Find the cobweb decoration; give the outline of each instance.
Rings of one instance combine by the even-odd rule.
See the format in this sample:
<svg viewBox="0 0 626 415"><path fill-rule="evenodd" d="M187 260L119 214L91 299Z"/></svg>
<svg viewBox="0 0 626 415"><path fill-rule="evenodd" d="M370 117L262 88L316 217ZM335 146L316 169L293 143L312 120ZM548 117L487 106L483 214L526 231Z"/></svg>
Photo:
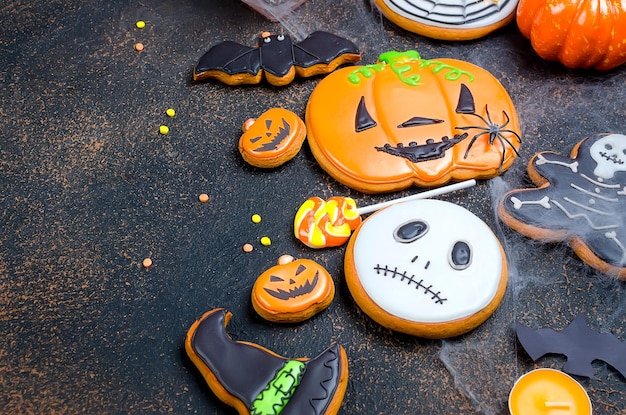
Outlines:
<svg viewBox="0 0 626 415"><path fill-rule="evenodd" d="M469 25L483 21L488 19L504 10L508 10L513 11L517 4L517 0L386 0L387 6L399 14L413 20L425 22L437 23L452 26Z"/></svg>

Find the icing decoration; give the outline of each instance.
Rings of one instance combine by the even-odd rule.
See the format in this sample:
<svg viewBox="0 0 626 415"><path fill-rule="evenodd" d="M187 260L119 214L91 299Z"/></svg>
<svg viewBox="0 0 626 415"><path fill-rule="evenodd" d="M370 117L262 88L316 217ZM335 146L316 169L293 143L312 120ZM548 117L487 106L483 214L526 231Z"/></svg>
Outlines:
<svg viewBox="0 0 626 415"><path fill-rule="evenodd" d="M471 330L487 319L496 309L504 294L507 277L506 258L498 240L488 226L472 213L455 204L431 199L424 199L394 204L378 212L363 222L352 237L346 250L345 271L348 287L356 302L369 316L380 324L391 329L423 337L440 338L455 336Z"/></svg>
<svg viewBox="0 0 626 415"><path fill-rule="evenodd" d="M565 0L520 0L517 12L517 22L520 32L531 41L532 47L539 56L547 60L560 62L568 68L593 68L599 70L609 70L626 63L626 3L619 1Z"/></svg>
<svg viewBox="0 0 626 415"><path fill-rule="evenodd" d="M546 354L561 354L568 358L562 370L570 374L593 379L594 371L592 364L593 360L602 360L618 371L622 376L626 377L626 343L620 341L612 333L599 333L589 328L583 316L579 314L564 330L558 332L549 328L532 329L527 327L519 322L515 323L518 340L534 362Z"/></svg>
<svg viewBox="0 0 626 415"><path fill-rule="evenodd" d="M292 159L299 152L306 135L306 127L303 121L293 112L280 108L273 108L261 114L254 122L246 122L242 127L243 133L239 141L239 150L245 161L254 166L264 168L271 168L276 167Z"/></svg>
<svg viewBox="0 0 626 415"><path fill-rule="evenodd" d="M376 0L375 3L386 17L403 28L410 31L437 39L450 40L465 40L474 39L485 35L507 24L514 19L518 0L471 1L457 0Z"/></svg>
<svg viewBox="0 0 626 415"><path fill-rule="evenodd" d="M347 197L332 197L325 201L318 197L309 198L299 208L294 219L294 236L306 245L312 248L319 248L339 246L348 241L353 230L357 228L361 222L361 215L367 214L399 202L431 197L470 187L475 185L475 180L466 181L423 192L409 196L358 208L354 200Z"/></svg>
<svg viewBox="0 0 626 415"><path fill-rule="evenodd" d="M185 346L187 354L206 380L212 391L224 402L233 407L241 414L322 415L335 415L338 411L347 387L347 358L344 348L336 344L331 346L314 358L288 359L280 356L258 345L249 342L233 341L224 329L233 315L223 309L215 309L206 313L192 325L186 337ZM266 396L268 392L278 392L279 396Z"/></svg>
<svg viewBox="0 0 626 415"><path fill-rule="evenodd" d="M585 262L599 270L626 279L626 227L624 223L626 216L626 136L619 134L604 135L600 134L583 140L575 146L569 157L550 152L537 153L531 160L528 167L529 175L538 188L534 189L516 189L506 194L499 204L499 215L506 224L522 234L535 239L547 241L566 241Z"/></svg>
<svg viewBox="0 0 626 415"><path fill-rule="evenodd" d="M513 104L505 89L490 73L467 62L451 59L425 60L416 51L400 52L391 51L381 55L377 64L358 67L342 68L322 79L311 95L306 110L307 137L313 154L322 167L337 180L350 187L366 193L392 192L413 186L435 187L451 181L494 177L509 168L517 156L521 141L519 121Z"/></svg>
<svg viewBox="0 0 626 415"><path fill-rule="evenodd" d="M261 391L251 406L251 415L269 415L280 414L293 395L304 373L305 369L304 363L294 360L290 360L282 367L268 384L265 389Z"/></svg>
<svg viewBox="0 0 626 415"><path fill-rule="evenodd" d="M360 54L355 44L348 40L327 32L315 31L299 43L293 43L288 35L273 35L266 33L259 37L255 47L250 47L231 41L224 41L213 46L202 56L194 69L193 80L198 81L208 79L216 79L230 85L249 84L258 84L264 77L271 85L280 86L290 83L296 76L307 77L330 73L342 64L358 62L360 58Z"/></svg>
<svg viewBox="0 0 626 415"><path fill-rule="evenodd" d="M260 275L257 279L252 290L252 304L256 311L265 319L276 322L292 322L301 321L311 317L329 306L333 299L335 290L333 279L325 268L312 260L304 259L295 260L291 257L291 261L279 261L278 265L271 267Z"/></svg>

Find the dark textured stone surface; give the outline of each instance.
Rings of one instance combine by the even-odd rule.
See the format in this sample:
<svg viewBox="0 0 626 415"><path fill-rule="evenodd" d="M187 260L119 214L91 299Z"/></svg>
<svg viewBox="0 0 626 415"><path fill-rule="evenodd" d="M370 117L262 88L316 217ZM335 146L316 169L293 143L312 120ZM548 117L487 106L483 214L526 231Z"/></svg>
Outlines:
<svg viewBox="0 0 626 415"><path fill-rule="evenodd" d="M238 339L255 342L287 357L314 356L333 341L345 345L350 361L349 383L342 414L505 414L506 397L515 379L535 366L518 346L513 331L515 318L532 327L565 328L578 312L585 315L591 327L625 339L624 284L591 271L564 246L537 244L498 226L491 202L506 188L526 185L525 164L539 150L566 152L589 132L625 132L626 71L623 67L608 73L573 71L538 59L514 25L478 41L446 44L412 35L386 22L363 1L310 0L280 23L271 23L239 1L225 0L74 2L70 1L6 1L0 8L0 220L0 407L5 414L234 413L214 397L183 351L184 335L192 322L210 308L225 307L235 314L228 330ZM317 165L306 145L294 160L277 170L262 171L244 164L236 150L242 121L277 105L303 116L307 98L319 79L298 80L283 89L264 85L236 88L210 82L191 85L191 68L212 43L227 39L250 45L262 30L289 31L295 38L315 30L328 30L353 40L362 50L364 63L372 63L384 50L418 49L425 58L454 57L481 65L502 81L517 105L525 136L520 158L502 178L444 198L468 208L492 226L505 245L510 262L511 283L506 298L494 316L473 333L445 342L413 338L383 330L356 307L342 278L343 248L312 252L292 237L292 217L302 201L311 196L350 195L363 205L407 194L364 196L337 184ZM271 325L256 316L248 298L254 279L284 253L321 262L335 278L338 294L329 309L307 322L295 325ZM584 380L597 414L616 413L626 406L626 381L615 371L598 362L595 379ZM543 358L536 366L562 367L562 358ZM272 237L272 245L264 248L257 240L264 235ZM240 246L252 242L256 250L246 255ZM200 192L210 194L209 204L196 201ZM161 123L170 126L170 135L158 135ZM169 119L164 113L168 107L176 108L177 117ZM149 270L140 265L146 256L155 262ZM249 221L254 212L264 217L259 225ZM148 22L144 30L134 27L137 19ZM137 41L146 46L140 54L132 48Z"/></svg>

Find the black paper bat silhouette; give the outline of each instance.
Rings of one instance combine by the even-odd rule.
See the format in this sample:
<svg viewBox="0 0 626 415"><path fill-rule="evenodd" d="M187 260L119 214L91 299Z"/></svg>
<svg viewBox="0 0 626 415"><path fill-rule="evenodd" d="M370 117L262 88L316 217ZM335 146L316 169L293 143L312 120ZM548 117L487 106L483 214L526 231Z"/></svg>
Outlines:
<svg viewBox="0 0 626 415"><path fill-rule="evenodd" d="M250 47L231 41L224 41L213 46L201 57L194 70L193 77L195 81L207 79L216 79L229 85L252 84L258 84L264 77L271 85L280 86L290 83L296 76L307 77L330 73L339 66L344 64L357 62L362 58L355 44L348 40L327 32L315 31L300 43L293 43L289 35L272 35L266 32L259 37L255 47Z"/></svg>
<svg viewBox="0 0 626 415"><path fill-rule="evenodd" d="M592 330L588 327L583 316L579 314L564 330L558 332L548 328L530 329L517 321L516 326L517 336L521 344L533 361L535 361L544 355L552 353L565 355L567 359L562 371L575 375L593 378L594 370L591 364L594 360L601 360L610 365L626 378L626 343L621 342L612 333L599 333Z"/></svg>

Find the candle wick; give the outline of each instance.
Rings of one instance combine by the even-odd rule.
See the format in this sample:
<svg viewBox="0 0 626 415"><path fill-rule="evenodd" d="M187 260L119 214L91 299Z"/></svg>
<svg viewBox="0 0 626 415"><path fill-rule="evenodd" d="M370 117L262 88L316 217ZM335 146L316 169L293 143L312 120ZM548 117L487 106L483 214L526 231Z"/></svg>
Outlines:
<svg viewBox="0 0 626 415"><path fill-rule="evenodd" d="M556 402L546 401L545 403L545 407L548 408L564 408L568 409L571 408L572 404L569 402Z"/></svg>

